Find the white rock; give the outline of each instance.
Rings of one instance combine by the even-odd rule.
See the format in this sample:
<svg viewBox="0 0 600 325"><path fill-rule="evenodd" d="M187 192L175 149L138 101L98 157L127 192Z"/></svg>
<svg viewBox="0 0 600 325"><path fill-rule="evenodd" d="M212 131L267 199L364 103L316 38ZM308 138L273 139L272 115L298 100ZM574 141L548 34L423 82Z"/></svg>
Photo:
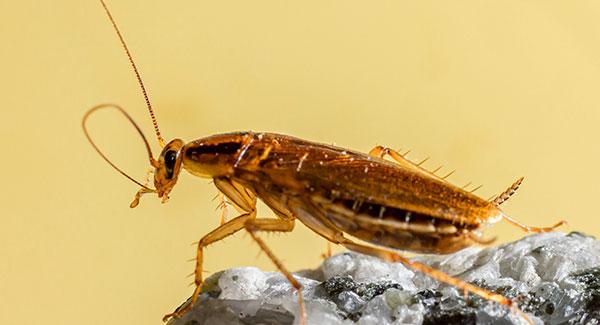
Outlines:
<svg viewBox="0 0 600 325"><path fill-rule="evenodd" d="M450 285L442 284L419 272L411 270L399 263L388 263L376 258L351 252L335 255L325 260L318 270L301 272L296 278L302 285L308 324L330 325L349 324L401 324L442 323L463 318L465 322L474 320L481 324L522 324L524 318L502 306L471 294L466 302L463 298L463 292ZM577 323L600 324L600 291L600 241L580 234L545 233L528 236L516 242L489 248L469 248L450 255L437 255L419 256L414 259L454 276L497 290L510 298L522 296L516 300L535 324L552 324ZM178 319L171 320L171 324L186 324L193 320L199 324L299 324L298 295L285 278L278 272L263 272L253 266L227 270L208 278L205 289L193 311Z"/></svg>

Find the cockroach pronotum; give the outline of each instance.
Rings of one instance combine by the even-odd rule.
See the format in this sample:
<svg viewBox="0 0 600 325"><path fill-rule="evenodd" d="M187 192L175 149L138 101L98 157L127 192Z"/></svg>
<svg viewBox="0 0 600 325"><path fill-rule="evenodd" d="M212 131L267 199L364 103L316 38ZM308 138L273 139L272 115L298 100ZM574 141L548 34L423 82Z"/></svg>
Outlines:
<svg viewBox="0 0 600 325"><path fill-rule="evenodd" d="M498 206L511 196L521 184L522 178L493 200L486 200L464 189L451 184L441 177L413 162L394 150L379 146L371 150L368 154L279 134L250 132L237 132L210 136L187 143L178 138L166 143L162 137L142 80L125 41L104 1L100 0L127 56L143 93L159 144L163 149L158 159L154 159L147 140L139 127L121 107L113 104L104 104L93 107L83 116L82 125L86 136L94 148L112 167L141 187L130 206L137 206L142 195L153 193L166 202L182 168L199 177L212 178L217 189L242 213L202 237L198 243L195 271L195 288L189 304L165 316L165 320L183 315L197 300L203 281L203 248L244 228L296 290L300 312L300 323L305 323L306 318L301 285L271 251L259 236L259 232L291 232L296 219L328 241L354 251L378 257L391 262L399 262L412 269L420 271L437 280L509 307L530 323L527 316L509 299L402 256L391 249L421 253L442 254L454 252L474 244L488 244L480 232L487 226L503 219L527 232L548 232L565 223L561 221L551 227L542 228L525 226L502 212ZM116 108L129 120L144 140L150 163L154 169L154 189L137 181L118 168L103 154L90 137L85 124L91 113L105 108ZM263 201L275 214L277 218L256 218L256 199ZM358 238L361 242L349 239L346 235ZM389 156L393 161L383 159Z"/></svg>

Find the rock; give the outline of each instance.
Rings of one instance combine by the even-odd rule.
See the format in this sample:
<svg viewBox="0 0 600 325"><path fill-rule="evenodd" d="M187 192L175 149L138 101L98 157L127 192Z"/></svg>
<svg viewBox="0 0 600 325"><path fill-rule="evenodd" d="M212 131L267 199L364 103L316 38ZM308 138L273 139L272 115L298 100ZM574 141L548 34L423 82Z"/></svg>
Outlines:
<svg viewBox="0 0 600 325"><path fill-rule="evenodd" d="M471 294L465 299L462 292L451 286L439 283L419 272L413 271L398 263L388 263L376 258L352 252L347 252L327 258L318 269L299 272L294 276L302 283L308 324L481 324L524 324L523 319L505 307ZM418 256L413 259L512 299L535 324L600 324L600 241L580 233L563 234L555 232L531 235L513 243L487 248L468 248L453 254ZM264 272L252 267L231 269L214 274L206 280L196 306L182 318L170 320L170 325L215 324L299 324L297 295L285 278L278 272Z"/></svg>

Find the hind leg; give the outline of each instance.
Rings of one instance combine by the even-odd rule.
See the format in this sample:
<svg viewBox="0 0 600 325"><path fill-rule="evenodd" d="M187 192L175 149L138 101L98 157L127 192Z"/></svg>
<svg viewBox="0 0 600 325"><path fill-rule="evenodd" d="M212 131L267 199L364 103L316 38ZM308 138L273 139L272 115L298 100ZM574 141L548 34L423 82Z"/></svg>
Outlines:
<svg viewBox="0 0 600 325"><path fill-rule="evenodd" d="M462 290L466 294L470 292L480 296L488 300L496 302L506 306L510 308L530 324L533 324L526 314L513 304L513 301L501 295L484 289L447 274L441 271L424 264L411 260L393 252L383 249L360 244L344 238L339 243L350 250L377 257L390 262L399 262L411 269L421 272L430 277L437 280L451 285Z"/></svg>
<svg viewBox="0 0 600 325"><path fill-rule="evenodd" d="M508 222L518 227L524 231L528 233L553 232L551 231L553 231L557 228L568 223L564 220L561 220L554 225L549 227L533 227L525 225L510 217L504 214L502 214L502 218Z"/></svg>

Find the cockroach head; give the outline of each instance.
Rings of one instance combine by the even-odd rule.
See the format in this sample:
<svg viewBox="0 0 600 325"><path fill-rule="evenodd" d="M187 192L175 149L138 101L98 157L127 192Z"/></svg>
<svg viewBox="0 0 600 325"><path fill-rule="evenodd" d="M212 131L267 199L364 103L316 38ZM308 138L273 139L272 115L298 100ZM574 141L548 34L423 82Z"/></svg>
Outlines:
<svg viewBox="0 0 600 325"><path fill-rule="evenodd" d="M164 148L158 160L154 160L150 146L143 132L127 112L119 106L114 104L100 104L87 111L82 120L82 127L85 135L92 146L107 163L124 176L142 188L136 194L134 199L130 205L131 209L137 206L142 195L150 193L157 193L164 203L168 198L168 194L176 183L182 162L181 152L184 145L182 140L176 139L168 143ZM149 162L155 169L154 173L155 177L154 181L155 189L148 187L147 184L143 184L130 176L114 164L100 149L94 142L88 131L86 123L91 114L101 109L106 109L113 108L123 114L134 127L142 139L147 150ZM163 144L162 138L159 138L159 144Z"/></svg>
<svg viewBox="0 0 600 325"><path fill-rule="evenodd" d="M154 185L157 193L164 203L169 199L168 195L177 181L181 169L182 161L182 149L184 146L184 142L179 139L174 139L167 144L163 149L158 159L155 164L154 179Z"/></svg>

